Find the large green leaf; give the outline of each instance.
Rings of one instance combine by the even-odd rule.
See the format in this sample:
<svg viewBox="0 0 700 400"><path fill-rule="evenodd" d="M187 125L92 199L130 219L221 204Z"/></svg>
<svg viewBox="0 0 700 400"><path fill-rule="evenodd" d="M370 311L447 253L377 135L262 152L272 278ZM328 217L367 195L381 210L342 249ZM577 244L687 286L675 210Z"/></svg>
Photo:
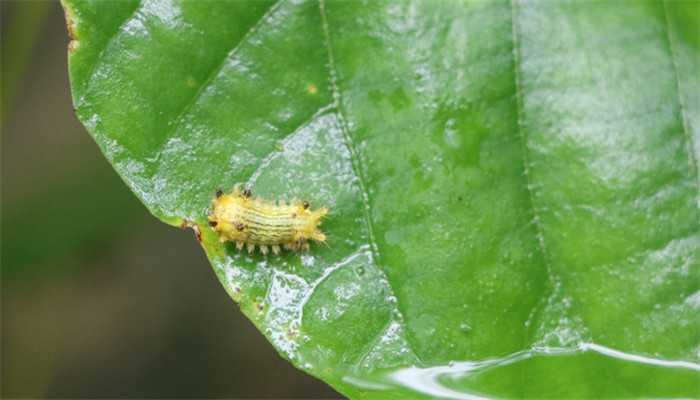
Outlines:
<svg viewBox="0 0 700 400"><path fill-rule="evenodd" d="M64 0L73 41L69 66L77 113L117 171L154 215L173 225L192 224L224 287L282 355L350 397L636 397L692 397L700 394L700 226L698 164L700 149L699 6L697 2L506 2L206 1L89 2ZM204 222L216 187L228 190L236 184L251 187L256 194L269 199L300 197L330 206L332 219L323 226L331 235L330 248L314 247L308 254L248 255L220 243Z"/></svg>

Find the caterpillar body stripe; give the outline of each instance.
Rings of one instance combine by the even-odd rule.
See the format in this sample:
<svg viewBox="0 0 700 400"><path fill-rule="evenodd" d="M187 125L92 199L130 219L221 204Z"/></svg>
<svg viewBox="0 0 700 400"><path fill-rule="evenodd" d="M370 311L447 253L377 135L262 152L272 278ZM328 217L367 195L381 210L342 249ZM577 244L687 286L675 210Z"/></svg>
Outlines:
<svg viewBox="0 0 700 400"><path fill-rule="evenodd" d="M212 202L213 206L213 213L208 216L210 227L220 234L220 241L228 241L236 243L236 247L241 251L245 245L249 253L255 250L255 246L259 246L262 253L267 255L269 246L276 255L280 252L280 246L292 250L309 250L309 240L324 244L327 236L317 228L321 223L321 218L329 211L326 206L312 212L308 202L300 201L295 198L288 204L281 200L277 203L265 200L253 198L250 190L239 191L239 187L235 187L230 195L218 190Z"/></svg>

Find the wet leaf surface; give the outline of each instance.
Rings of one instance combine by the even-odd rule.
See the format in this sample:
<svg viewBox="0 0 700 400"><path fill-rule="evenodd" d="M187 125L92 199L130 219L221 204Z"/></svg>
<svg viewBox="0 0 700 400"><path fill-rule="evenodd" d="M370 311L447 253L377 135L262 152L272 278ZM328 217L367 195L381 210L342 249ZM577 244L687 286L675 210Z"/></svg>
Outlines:
<svg viewBox="0 0 700 400"><path fill-rule="evenodd" d="M64 2L74 40L69 61L76 113L120 175L154 215L173 225L193 224L223 286L284 357L351 397L534 397L539 398L694 397L700 392L700 229L698 159L700 153L698 3L688 2L397 2L311 1L247 2ZM280 256L239 253L232 244L221 244L205 222L216 188L229 190L235 185L249 187L261 198L288 200L295 196L330 207L331 218L322 227L331 235L330 248L316 247L304 254L284 252Z"/></svg>

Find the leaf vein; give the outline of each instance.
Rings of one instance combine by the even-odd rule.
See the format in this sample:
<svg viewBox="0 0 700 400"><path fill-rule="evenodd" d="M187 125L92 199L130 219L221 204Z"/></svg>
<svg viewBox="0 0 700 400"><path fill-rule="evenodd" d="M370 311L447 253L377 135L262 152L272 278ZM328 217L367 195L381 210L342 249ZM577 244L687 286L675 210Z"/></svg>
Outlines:
<svg viewBox="0 0 700 400"><path fill-rule="evenodd" d="M283 0L277 0L258 20L223 58L218 67L214 68L207 78L199 87L190 100L185 106L181 112L172 122L172 126L166 136L167 137L171 137L173 133L181 123L182 119L186 114L202 95L205 90L210 87L213 79L220 74L226 64L227 60L238 52L238 51L249 39L278 8L282 4Z"/></svg>
<svg viewBox="0 0 700 400"><path fill-rule="evenodd" d="M369 211L369 198L362 175L358 157L356 151L347 123L342 111L340 90L338 84L338 78L334 60L324 0L319 0L319 6L322 18L323 31L327 47L327 51L329 59L329 66L331 77L331 86L333 94L333 103L340 125L346 145L351 156L351 162L359 183L362 194L363 208L363 213L367 224L371 249L374 260L387 285L392 296L396 299L395 292L385 272L379 266L379 262L380 256L373 231L373 225ZM398 313L397 322L406 328L406 323L402 313ZM417 354L410 341L407 341L412 353L419 359ZM385 331L381 330L379 335ZM398 303L396 307L398 311Z"/></svg>
<svg viewBox="0 0 700 400"><path fill-rule="evenodd" d="M533 210L534 220L538 233L538 239L550 280L551 282L553 277L542 226L535 197L530 168L530 163L527 156L527 149L523 121L524 119L523 110L522 87L520 73L520 65L521 61L520 56L516 16L516 7L515 0L511 0L511 18L513 43L514 70L516 95L518 131L521 141L521 147L523 158L524 169L530 201Z"/></svg>
<svg viewBox="0 0 700 400"><path fill-rule="evenodd" d="M680 70L676 48L671 28L671 21L668 10L668 0L663 0L665 18L671 55L675 71L678 96L681 117L684 134L686 141L686 146L691 170L694 178L697 191L697 195L696 202L699 209L700 207L700 176L698 172L696 162L697 158L694 153L693 138L690 133L690 129L687 114L687 104L684 98L681 88Z"/></svg>
<svg viewBox="0 0 700 400"><path fill-rule="evenodd" d="M343 136L351 156L351 161L355 174L358 178L358 180L363 197L363 212L368 225L370 244L375 258L379 260L379 255L374 236L369 211L369 200L359 164L354 144L349 132L348 126L341 109L341 99L340 92L337 81L337 73L335 67L335 63L330 42L330 37L327 19L325 11L325 5L323 0L319 0L321 15L322 13L323 28L329 59L329 66L331 77L331 84L333 100L333 105L336 110Z"/></svg>
<svg viewBox="0 0 700 400"><path fill-rule="evenodd" d="M122 32L124 27L133 17L138 11L141 7L141 1L139 1L131 12L118 27L116 30L109 38L106 42L103 49L99 53L97 57L95 58L94 63L90 69L90 72L86 75L87 79L82 85L84 89L88 85L90 81L90 77L92 77L99 66L104 55L110 48L113 44L117 36Z"/></svg>
<svg viewBox="0 0 700 400"><path fill-rule="evenodd" d="M534 188L530 168L530 163L527 156L527 149L523 121L524 120L523 109L522 86L520 72L521 59L519 47L516 13L516 0L511 0L511 19L513 50L516 97L518 131L521 141L521 151L523 156L524 172L526 180L530 203L533 211L535 225L537 229L537 234L539 246L541 250L547 273L550 285L553 289L555 295L559 287L555 281L543 232L541 220L535 198ZM534 309L530 314L525 326L532 326L532 321L537 313Z"/></svg>

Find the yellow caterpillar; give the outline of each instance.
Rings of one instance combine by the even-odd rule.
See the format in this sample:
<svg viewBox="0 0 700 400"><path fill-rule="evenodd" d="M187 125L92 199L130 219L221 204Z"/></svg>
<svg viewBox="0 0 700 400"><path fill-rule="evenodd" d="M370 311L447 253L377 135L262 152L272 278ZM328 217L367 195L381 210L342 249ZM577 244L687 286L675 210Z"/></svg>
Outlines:
<svg viewBox="0 0 700 400"><path fill-rule="evenodd" d="M324 207L315 211L310 210L310 204L305 201L301 202L294 197L288 206L281 199L277 205L269 200L253 199L250 190L244 190L240 193L236 186L230 195L218 190L212 202L214 207L213 214L208 216L210 226L220 234L220 241L228 241L236 243L236 247L241 251L245 245L249 253L254 251L256 245L260 247L262 253L267 254L269 245L275 255L280 252L280 245L289 250L309 249L309 239L324 244L327 236L317 228L323 222L319 219L327 213L328 208Z"/></svg>

